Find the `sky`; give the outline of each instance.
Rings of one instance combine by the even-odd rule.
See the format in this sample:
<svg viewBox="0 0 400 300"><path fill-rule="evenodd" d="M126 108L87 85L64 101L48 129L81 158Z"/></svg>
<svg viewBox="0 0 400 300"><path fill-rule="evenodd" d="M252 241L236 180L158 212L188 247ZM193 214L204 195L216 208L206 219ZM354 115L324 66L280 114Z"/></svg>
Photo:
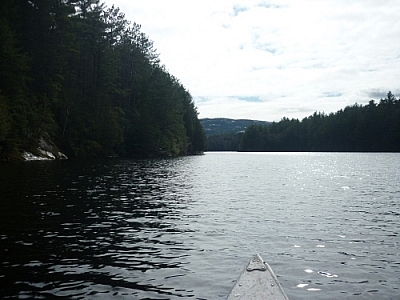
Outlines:
<svg viewBox="0 0 400 300"><path fill-rule="evenodd" d="M271 121L279 121L284 117L302 119L316 112L332 113L356 103L365 105L372 99L379 101L390 90L396 97L400 96L399 74L400 76L400 1L392 0L208 0L104 0L107 7L116 6L124 13L127 20L141 25L143 31L153 42L162 63L171 74L178 78L192 96L199 113L199 118L215 118L219 117Z"/></svg>

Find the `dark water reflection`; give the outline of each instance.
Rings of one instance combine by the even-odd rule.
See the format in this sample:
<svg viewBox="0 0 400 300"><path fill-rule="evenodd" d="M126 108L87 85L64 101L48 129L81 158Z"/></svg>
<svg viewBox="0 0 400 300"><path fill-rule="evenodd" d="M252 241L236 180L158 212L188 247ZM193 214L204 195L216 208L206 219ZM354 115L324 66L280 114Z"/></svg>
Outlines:
<svg viewBox="0 0 400 300"><path fill-rule="evenodd" d="M0 270L0 298L47 299L56 297L70 299L112 298L131 299L224 299L242 269L252 254L259 252L272 266L290 299L398 299L400 276L400 188L399 184L400 154L352 154L284 153L278 154L208 153L202 156L157 160L122 160L118 159L77 161L10 163L0 163L0 253L2 260Z"/></svg>
<svg viewBox="0 0 400 300"><path fill-rule="evenodd" d="M186 289L174 283L187 273L187 248L181 236L191 231L177 225L175 221L186 207L189 200L185 192L189 187L180 177L181 175L175 165L180 160L119 161L93 162L34 162L18 165L2 164L1 254L2 258L1 277L3 281L1 294L4 298L17 296L21 298L35 297L44 298L53 295L70 298L85 298L89 296L132 296L153 298L186 297L193 297L193 289Z"/></svg>

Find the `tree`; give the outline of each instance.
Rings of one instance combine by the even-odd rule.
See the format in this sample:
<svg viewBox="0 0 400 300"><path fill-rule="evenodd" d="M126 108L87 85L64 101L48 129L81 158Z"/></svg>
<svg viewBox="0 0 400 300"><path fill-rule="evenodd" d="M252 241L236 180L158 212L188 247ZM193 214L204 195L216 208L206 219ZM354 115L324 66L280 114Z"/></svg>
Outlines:
<svg viewBox="0 0 400 300"><path fill-rule="evenodd" d="M0 2L0 142L3 153L5 148L19 150L33 147L43 135L55 139L70 156L149 155L176 155L204 150L204 134L198 120L198 116L190 95L179 81L161 65L153 43L138 24L128 22L122 12L114 6L108 8L98 0L38 0L26 1L5 0Z"/></svg>
<svg viewBox="0 0 400 300"><path fill-rule="evenodd" d="M243 137L241 150L244 151L400 151L400 103L391 92L388 92L387 98L381 99L378 105L372 100L365 106L354 104L329 115L315 112L312 116L305 118L301 121L284 118L279 122L263 128L259 128L252 126L247 129Z"/></svg>

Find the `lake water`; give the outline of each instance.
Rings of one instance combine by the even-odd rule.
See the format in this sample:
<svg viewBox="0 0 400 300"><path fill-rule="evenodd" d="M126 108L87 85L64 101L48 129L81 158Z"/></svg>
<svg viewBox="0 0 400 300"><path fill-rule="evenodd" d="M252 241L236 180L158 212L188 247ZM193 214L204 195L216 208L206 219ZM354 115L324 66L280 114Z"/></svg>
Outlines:
<svg viewBox="0 0 400 300"><path fill-rule="evenodd" d="M258 253L269 263L290 299L400 299L400 154L346 153L211 153L205 155L167 159L141 160L120 159L9 163L0 163L0 284L0 298L44 299L57 297L71 299L219 299L225 299L238 276L253 254Z"/></svg>

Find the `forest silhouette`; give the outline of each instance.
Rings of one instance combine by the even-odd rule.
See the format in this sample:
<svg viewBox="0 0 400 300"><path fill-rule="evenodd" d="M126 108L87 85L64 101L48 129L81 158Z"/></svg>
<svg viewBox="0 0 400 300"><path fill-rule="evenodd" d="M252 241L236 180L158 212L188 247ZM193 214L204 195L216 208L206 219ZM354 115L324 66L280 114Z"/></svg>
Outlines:
<svg viewBox="0 0 400 300"><path fill-rule="evenodd" d="M268 126L252 125L247 128L238 147L240 151L316 151L339 152L400 152L400 101L389 91L386 97L376 104L374 100L369 101L368 105L361 105L355 104L328 115L324 113L316 113L302 120L284 118L279 122L275 122Z"/></svg>
<svg viewBox="0 0 400 300"><path fill-rule="evenodd" d="M3 159L10 159L25 150L34 150L40 139L52 140L71 157L102 156L171 156L202 152L205 146L205 138L192 97L187 89L162 65L152 42L138 24L128 22L117 7L108 8L98 0L52 0L30 1L2 0L0 4L0 154Z"/></svg>

